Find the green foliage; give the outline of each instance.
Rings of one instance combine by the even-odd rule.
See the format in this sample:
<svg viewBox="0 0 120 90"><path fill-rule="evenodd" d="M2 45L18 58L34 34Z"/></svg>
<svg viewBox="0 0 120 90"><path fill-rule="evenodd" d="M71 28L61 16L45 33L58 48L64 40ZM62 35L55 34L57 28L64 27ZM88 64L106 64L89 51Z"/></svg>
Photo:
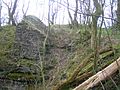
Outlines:
<svg viewBox="0 0 120 90"><path fill-rule="evenodd" d="M10 79L13 80L20 80L23 81L21 80L26 81L34 80L36 76L36 75L25 73L10 73L6 76Z"/></svg>
<svg viewBox="0 0 120 90"><path fill-rule="evenodd" d="M17 61L17 65L20 66L25 66L30 67L35 65L37 63L33 60L24 59L20 59Z"/></svg>
<svg viewBox="0 0 120 90"><path fill-rule="evenodd" d="M15 27L13 26L8 26L10 25L6 26L3 26L1 31L0 32L0 67L6 67L7 69L7 66L11 66L12 64L11 60L10 59L10 54L12 50L14 41L15 33Z"/></svg>
<svg viewBox="0 0 120 90"><path fill-rule="evenodd" d="M0 31L0 57L2 60L2 57L7 56L5 55L9 55L8 54L12 49L14 41L15 33L15 27L13 26L4 26L2 29L2 31Z"/></svg>
<svg viewBox="0 0 120 90"><path fill-rule="evenodd" d="M13 59L11 56L12 56L14 42L15 40L15 32L16 28L17 27L13 26L7 25L9 26L3 26L1 31L0 32L0 68L1 72L3 71L7 73L8 72L7 78L8 76L9 78L14 80L20 78L29 78L29 79L34 77L31 75L26 74L28 73L11 73L16 67L23 66L28 67L32 66L35 62L32 61L34 60L28 60L24 59L20 60L17 60L17 62L14 60Z"/></svg>
<svg viewBox="0 0 120 90"><path fill-rule="evenodd" d="M63 66L64 68L59 74L57 78L61 78L64 73L65 75L66 76L62 78L66 79L69 78L72 74L73 72L80 63L84 62L83 59L93 52L90 47L90 41L91 35L89 30L90 29L86 30L84 25L81 25L79 29L77 30L73 30L68 27L68 25L63 25L65 26L60 26L62 28L58 28L60 27L58 26L53 26L55 33L53 33L55 37L51 39L56 43L61 45L55 48L60 48L62 44L63 46L65 42L66 43L70 45L73 50L65 50L64 52L71 54L66 58L70 59L68 60L68 64L64 64L67 66ZM2 67L2 69L6 71L6 70L11 68L11 70L17 67L21 66L29 68L33 73L35 70L39 70L39 76L35 76L34 74L27 73L9 72L7 76L11 79L36 79L36 77L40 77L38 78L41 79L40 65L34 60L22 59L15 61L11 58L11 53L13 49L13 46L15 38L15 28L17 27L11 26L4 26L0 32L0 70ZM104 67L108 66L110 64L120 56L120 46L119 41L120 35L114 35L114 37L112 37L112 30L108 30L109 34L111 37L111 38L115 40L115 42L113 46L116 50L115 56L112 51L107 52L102 54L99 56L98 65L99 70L100 70ZM46 58L51 58L50 61L51 59L50 63L45 63L48 65L43 66L43 71L45 74L49 72L46 72L54 68L54 66L58 64L58 60L57 57L49 57L49 56ZM85 73L86 72L92 71L93 62L92 57L89 62L84 67L80 69L78 76L79 76ZM102 37L106 37L107 35L105 29L102 29ZM73 89L73 86L67 86L63 89L66 90L71 90L72 87ZM49 51L49 49L53 48L54 46L54 45L50 47L47 47L46 51ZM107 81L108 84L105 84L105 86L109 84L109 82L113 85L110 81ZM101 40L105 43L107 43L105 40ZM50 52L48 52L49 55ZM60 69L62 68L60 67L59 67ZM64 49L66 48L61 48ZM88 28L87 26L86 28ZM60 40L61 38L61 42ZM98 88L97 90L99 90Z"/></svg>

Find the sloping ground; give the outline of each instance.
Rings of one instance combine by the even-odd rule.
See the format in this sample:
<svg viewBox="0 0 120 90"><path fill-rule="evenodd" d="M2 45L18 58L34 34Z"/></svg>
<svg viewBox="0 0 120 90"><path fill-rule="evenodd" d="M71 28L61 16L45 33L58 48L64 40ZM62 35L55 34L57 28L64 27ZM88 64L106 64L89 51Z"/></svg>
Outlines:
<svg viewBox="0 0 120 90"><path fill-rule="evenodd" d="M94 75L93 68L93 54L92 49L91 51L89 45L90 43L88 39L87 42L81 42L75 46L77 46L77 48L74 53L75 53L71 61L69 62L73 63L68 67L68 72L67 70L68 76L63 82L62 80L56 85L55 86L53 89L54 90L72 90L70 89L80 84L86 80L93 75ZM109 40L107 35L101 38L105 38L103 39L102 40L101 47L99 48L99 52L98 67L98 71L101 70L110 64L114 61L117 60L117 59L120 55L120 42L117 40L120 38L114 37L115 38L110 37L111 39L111 43ZM111 79L108 79L108 82L105 82L101 85L103 85L103 87L102 86L93 88L93 90L98 90L98 89L99 88L100 88L99 90L101 90L104 89L104 88L105 86L105 90L110 90L108 85L107 83L112 82L111 87L113 87L114 90L119 87L120 89L119 84L119 79L120 78L116 77L117 79L114 80L115 76L112 80L112 76ZM112 43L113 48L110 48L111 46ZM114 74L117 76L118 76L118 73ZM115 52L113 50L114 48ZM116 80L118 81L115 81Z"/></svg>
<svg viewBox="0 0 120 90"><path fill-rule="evenodd" d="M29 80L30 79L35 79L35 76L30 74L31 72L34 73L35 73L34 71L36 68L36 67L37 63L32 60L28 60L25 58L18 60L17 59L13 57L15 39L15 35L16 27L10 26L4 26L0 32L0 38L1 36L0 43L0 70L1 76L7 75L6 77L10 79L12 79L17 80L19 77L19 80L24 78ZM51 76L54 76L56 70L58 70L59 73L63 72L63 68L65 68L69 59L69 58L72 54L72 50L73 51L70 44L71 44L71 40L70 31L67 32L60 29L62 31L55 31L55 32L52 38L52 45L47 45L46 47L46 51L45 56L42 57L43 65L45 73L45 75L49 75L50 79L52 79ZM28 73L27 75L23 73ZM42 75L38 76L41 77L41 76ZM41 69L39 69L37 68L39 70ZM46 76L45 78L47 78Z"/></svg>
<svg viewBox="0 0 120 90"><path fill-rule="evenodd" d="M89 32L86 31L74 30L69 29L67 26L61 27L63 26L56 26L58 27L53 27L54 29L53 37L51 39L51 43L50 47L48 44L46 51L47 50L45 57L41 60L46 61L43 63L44 67L44 73L49 76L45 81L47 89L48 90L70 90L86 80L93 75L94 75L93 68L93 52L90 48L90 36ZM36 63L32 61L24 59L20 60L17 61L12 59L12 53L15 35L15 27L11 26L5 26L1 32L0 30L0 66L1 76L4 74L8 75L10 78L8 79L13 79L17 80L19 77L19 79L23 78L22 79L26 78L27 80L36 79L35 76L30 74L28 69L29 67L36 68L34 65L36 65ZM110 64L117 59L120 55L120 45L119 38L112 38L112 43L115 50L115 55L111 48L109 48L110 44L109 40L107 36L106 35L102 41L101 46L99 50L99 54L98 67L98 71L101 70ZM118 87L120 86L119 75L117 72L111 77L112 78L105 81L103 81L103 86L104 86L106 90L114 90ZM24 70L29 73L26 74L22 74L25 72L19 73L11 73L8 71L12 71L17 69L15 68L19 66L24 66L24 68L20 68L16 70L18 70L25 69ZM100 84L99 85L91 89L94 90L102 90L103 88ZM40 77L41 78L41 74L38 74ZM7 72L8 73L3 73L3 72Z"/></svg>

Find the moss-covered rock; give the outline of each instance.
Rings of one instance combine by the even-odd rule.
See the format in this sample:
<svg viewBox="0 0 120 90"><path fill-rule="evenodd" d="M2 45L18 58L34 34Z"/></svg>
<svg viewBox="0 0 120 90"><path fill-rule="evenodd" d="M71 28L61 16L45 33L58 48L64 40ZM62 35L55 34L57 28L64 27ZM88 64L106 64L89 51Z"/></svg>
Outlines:
<svg viewBox="0 0 120 90"><path fill-rule="evenodd" d="M0 42L0 69L4 69L2 70L6 69L4 70L8 69L6 70L11 69L7 67L12 67L13 63L11 60L12 60L11 57L11 53L12 55L11 51L12 53L14 43L15 33L16 27L12 26L4 26L3 28L2 26L2 31L0 31L0 39L1 37Z"/></svg>

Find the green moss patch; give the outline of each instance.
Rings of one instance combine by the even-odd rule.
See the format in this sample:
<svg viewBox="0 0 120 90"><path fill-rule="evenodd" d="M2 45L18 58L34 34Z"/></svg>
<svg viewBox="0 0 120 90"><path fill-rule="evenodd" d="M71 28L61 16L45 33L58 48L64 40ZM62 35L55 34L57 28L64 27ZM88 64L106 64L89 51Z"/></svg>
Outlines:
<svg viewBox="0 0 120 90"><path fill-rule="evenodd" d="M10 79L13 80L22 80L20 81L24 80L23 81L35 80L35 78L36 76L32 74L22 73L10 73L6 76Z"/></svg>

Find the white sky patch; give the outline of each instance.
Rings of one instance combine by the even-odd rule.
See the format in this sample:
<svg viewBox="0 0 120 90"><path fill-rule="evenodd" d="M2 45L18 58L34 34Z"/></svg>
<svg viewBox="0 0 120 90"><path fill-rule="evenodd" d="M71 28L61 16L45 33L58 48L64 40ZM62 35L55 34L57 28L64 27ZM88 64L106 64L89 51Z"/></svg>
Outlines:
<svg viewBox="0 0 120 90"><path fill-rule="evenodd" d="M16 17L19 22L22 18L23 14L22 9L25 9L24 10L25 12L28 6L28 2L30 1L29 6L27 13L27 15L33 15L39 18L47 25L48 23L48 19L49 5L48 7L49 0L19 0L18 5L16 12L16 14L17 12ZM57 9L58 7L58 14L57 12L55 23L58 24L68 24L69 20L70 22L67 9L67 0L52 0L54 1L58 1L53 3L51 3L51 6ZM111 17L110 14L111 16L110 7L110 0L106 0L106 4L105 2L106 7L104 8L105 16L106 17ZM7 8L3 3L2 13L2 17L7 18L8 18L8 14L7 16L8 13ZM74 11L75 9L75 0L68 0L69 1L70 9L71 7ZM4 0L9 6L11 2L11 1L13 2L14 0ZM72 16L73 16L74 13L71 9L70 11ZM56 11L54 10L52 11L51 9L50 13L51 11L50 15L52 15L52 12ZM59 4L59 3L56 3L59 2L61 2L63 5L64 3L64 6ZM78 22L79 20L80 15L78 13ZM91 1L91 6L93 6L93 3L92 0ZM115 4L116 7L114 7L114 11L115 11L117 7ZM91 12L93 12L93 7L91 8ZM106 19L107 22L109 22L111 21ZM23 4L24 4L24 8L23 8ZM80 6L80 3L79 4Z"/></svg>

